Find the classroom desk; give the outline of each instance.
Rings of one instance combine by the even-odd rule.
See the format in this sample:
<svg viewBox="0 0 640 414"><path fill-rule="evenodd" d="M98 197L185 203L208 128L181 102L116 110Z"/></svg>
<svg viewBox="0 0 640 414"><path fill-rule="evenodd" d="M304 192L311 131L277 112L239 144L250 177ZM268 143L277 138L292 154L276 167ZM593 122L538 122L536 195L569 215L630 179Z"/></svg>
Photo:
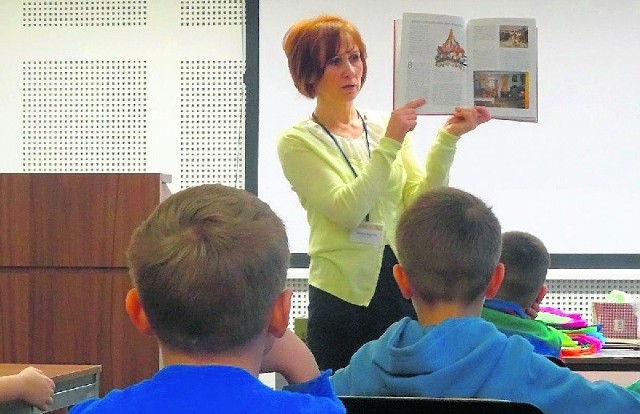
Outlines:
<svg viewBox="0 0 640 414"><path fill-rule="evenodd" d="M29 366L33 366L40 369L55 382L55 389L53 403L47 412L69 407L85 399L99 396L99 377L101 370L101 365L29 364L0 364L0 375L10 375L19 373L21 370ZM22 401L12 401L8 402L0 402L0 414L40 414L42 411Z"/></svg>
<svg viewBox="0 0 640 414"><path fill-rule="evenodd" d="M602 349L599 353L595 354L576 357L567 357L563 358L566 365L570 368L575 371L640 371L640 350L624 349Z"/></svg>
<svg viewBox="0 0 640 414"><path fill-rule="evenodd" d="M602 380L606 380L622 386L626 386L640 380L640 350L634 350L602 349L598 354L576 357L565 357L564 361L567 366L591 381Z"/></svg>

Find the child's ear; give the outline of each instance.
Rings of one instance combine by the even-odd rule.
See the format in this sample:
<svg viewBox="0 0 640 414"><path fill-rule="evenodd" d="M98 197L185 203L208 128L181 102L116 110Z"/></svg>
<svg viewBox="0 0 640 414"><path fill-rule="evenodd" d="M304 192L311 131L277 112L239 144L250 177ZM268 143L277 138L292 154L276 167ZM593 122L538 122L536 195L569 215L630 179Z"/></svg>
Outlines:
<svg viewBox="0 0 640 414"><path fill-rule="evenodd" d="M393 268L393 275L400 290L402 295L406 299L410 299L414 296L412 288L410 284L409 279L403 267L399 264L395 264Z"/></svg>
<svg viewBox="0 0 640 414"><path fill-rule="evenodd" d="M546 295L548 291L548 288L546 284L543 284L540 288L537 295L535 299L536 304L540 304Z"/></svg>
<svg viewBox="0 0 640 414"><path fill-rule="evenodd" d="M495 268L493 272L485 293L485 297L490 299L496 296L499 290L501 284L504 278L504 263L498 263Z"/></svg>
<svg viewBox="0 0 640 414"><path fill-rule="evenodd" d="M288 328L292 295L293 293L291 289L285 289L279 294L274 303L272 310L268 329L268 333L277 338L282 337Z"/></svg>
<svg viewBox="0 0 640 414"><path fill-rule="evenodd" d="M149 322L146 314L143 308L138 292L136 288L131 288L126 296L125 303L125 307L130 319L137 330L146 335L151 336L156 336Z"/></svg>

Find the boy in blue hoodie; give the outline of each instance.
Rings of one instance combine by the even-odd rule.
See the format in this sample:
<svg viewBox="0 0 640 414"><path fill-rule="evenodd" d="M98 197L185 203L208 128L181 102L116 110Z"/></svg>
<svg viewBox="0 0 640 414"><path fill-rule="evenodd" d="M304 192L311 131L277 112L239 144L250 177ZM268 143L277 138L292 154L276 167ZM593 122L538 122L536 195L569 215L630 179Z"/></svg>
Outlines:
<svg viewBox="0 0 640 414"><path fill-rule="evenodd" d="M355 353L347 367L338 370L330 379L338 395L379 395L445 397L472 397L502 399L532 403L547 414L566 413L640 412L640 395L607 381L591 382L567 368L558 366L547 358L534 352L533 346L523 337L516 335L508 337L480 317L484 299L496 296L504 275L504 267L499 261L502 240L500 224L490 207L473 195L451 187L441 187L424 193L400 217L396 239L399 263L394 269L394 276L404 296L412 300L419 320L405 318L395 323L379 338L364 345Z"/></svg>
<svg viewBox="0 0 640 414"><path fill-rule="evenodd" d="M268 206L248 191L212 184L188 188L170 196L134 232L126 255L134 288L127 295L125 305L130 319L140 332L157 337L164 366L153 377L121 390L112 390L102 398L88 400L72 408L71 414L182 413L344 413L345 409L331 388L328 370L321 374L313 356L303 342L287 329L292 292L285 285L290 256L284 224ZM259 372L279 371L291 385L291 391L273 390L258 379ZM279 349L270 349L278 339Z"/></svg>
<svg viewBox="0 0 640 414"><path fill-rule="evenodd" d="M516 334L524 337L533 345L536 352L546 356L559 357L562 345L573 341L566 334L530 317L525 310L533 308L535 303L541 301L548 289L545 284L547 272L550 265L550 256L543 242L532 234L520 231L503 232L502 239L502 248L500 262L505 266L504 277L499 290L494 298L485 300L481 316L495 325L502 332L509 336Z"/></svg>

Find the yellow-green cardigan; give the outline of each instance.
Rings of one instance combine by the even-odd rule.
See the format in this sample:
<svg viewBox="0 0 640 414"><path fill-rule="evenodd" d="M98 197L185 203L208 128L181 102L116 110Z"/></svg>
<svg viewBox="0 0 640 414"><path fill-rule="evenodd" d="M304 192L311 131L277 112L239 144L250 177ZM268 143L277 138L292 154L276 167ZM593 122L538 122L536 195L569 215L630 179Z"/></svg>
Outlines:
<svg viewBox="0 0 640 414"><path fill-rule="evenodd" d="M385 239L395 251L395 228L400 214L418 195L429 189L448 184L449 172L455 154L458 137L439 130L427 156L426 170L418 163L409 134L402 144L384 136L389 118L389 113L362 113L366 123L371 155L368 163L353 159L349 160L358 174L356 178L333 141L321 127L310 119L299 122L282 132L278 138L278 154L284 174L298 196L302 206L306 211L310 232L308 253L310 257L309 284L355 305L367 306L374 293L381 264L384 245L372 245L350 241L350 232L364 221L368 213L371 223L383 224Z"/></svg>

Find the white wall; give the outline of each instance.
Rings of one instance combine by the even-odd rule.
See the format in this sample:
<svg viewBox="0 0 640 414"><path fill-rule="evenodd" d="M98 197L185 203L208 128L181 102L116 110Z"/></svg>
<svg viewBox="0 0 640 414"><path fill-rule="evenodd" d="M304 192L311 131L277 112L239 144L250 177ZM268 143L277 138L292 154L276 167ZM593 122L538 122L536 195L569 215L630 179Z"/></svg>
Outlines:
<svg viewBox="0 0 640 414"><path fill-rule="evenodd" d="M340 14L358 26L368 47L369 75L357 103L361 109L390 109L392 100L392 19L399 18L404 11L461 15L465 17L534 17L539 27L539 122L535 124L495 120L464 137L460 143L449 184L475 193L493 206L505 230L528 230L545 241L551 253L640 253L640 225L639 156L640 78L634 74L634 56L640 54L640 9L636 0L617 0L606 2L594 0L541 1L459 0L446 1L326 0L318 1L270 0L261 4L260 14L260 114L259 195L282 215L288 227L293 251L303 253L307 251L308 230L304 212L281 172L275 149L276 135L285 127L310 115L314 102L300 96L292 85L281 43L285 31L296 20L324 12ZM414 134L421 158L431 143L436 129L444 122L444 117L422 117Z"/></svg>

